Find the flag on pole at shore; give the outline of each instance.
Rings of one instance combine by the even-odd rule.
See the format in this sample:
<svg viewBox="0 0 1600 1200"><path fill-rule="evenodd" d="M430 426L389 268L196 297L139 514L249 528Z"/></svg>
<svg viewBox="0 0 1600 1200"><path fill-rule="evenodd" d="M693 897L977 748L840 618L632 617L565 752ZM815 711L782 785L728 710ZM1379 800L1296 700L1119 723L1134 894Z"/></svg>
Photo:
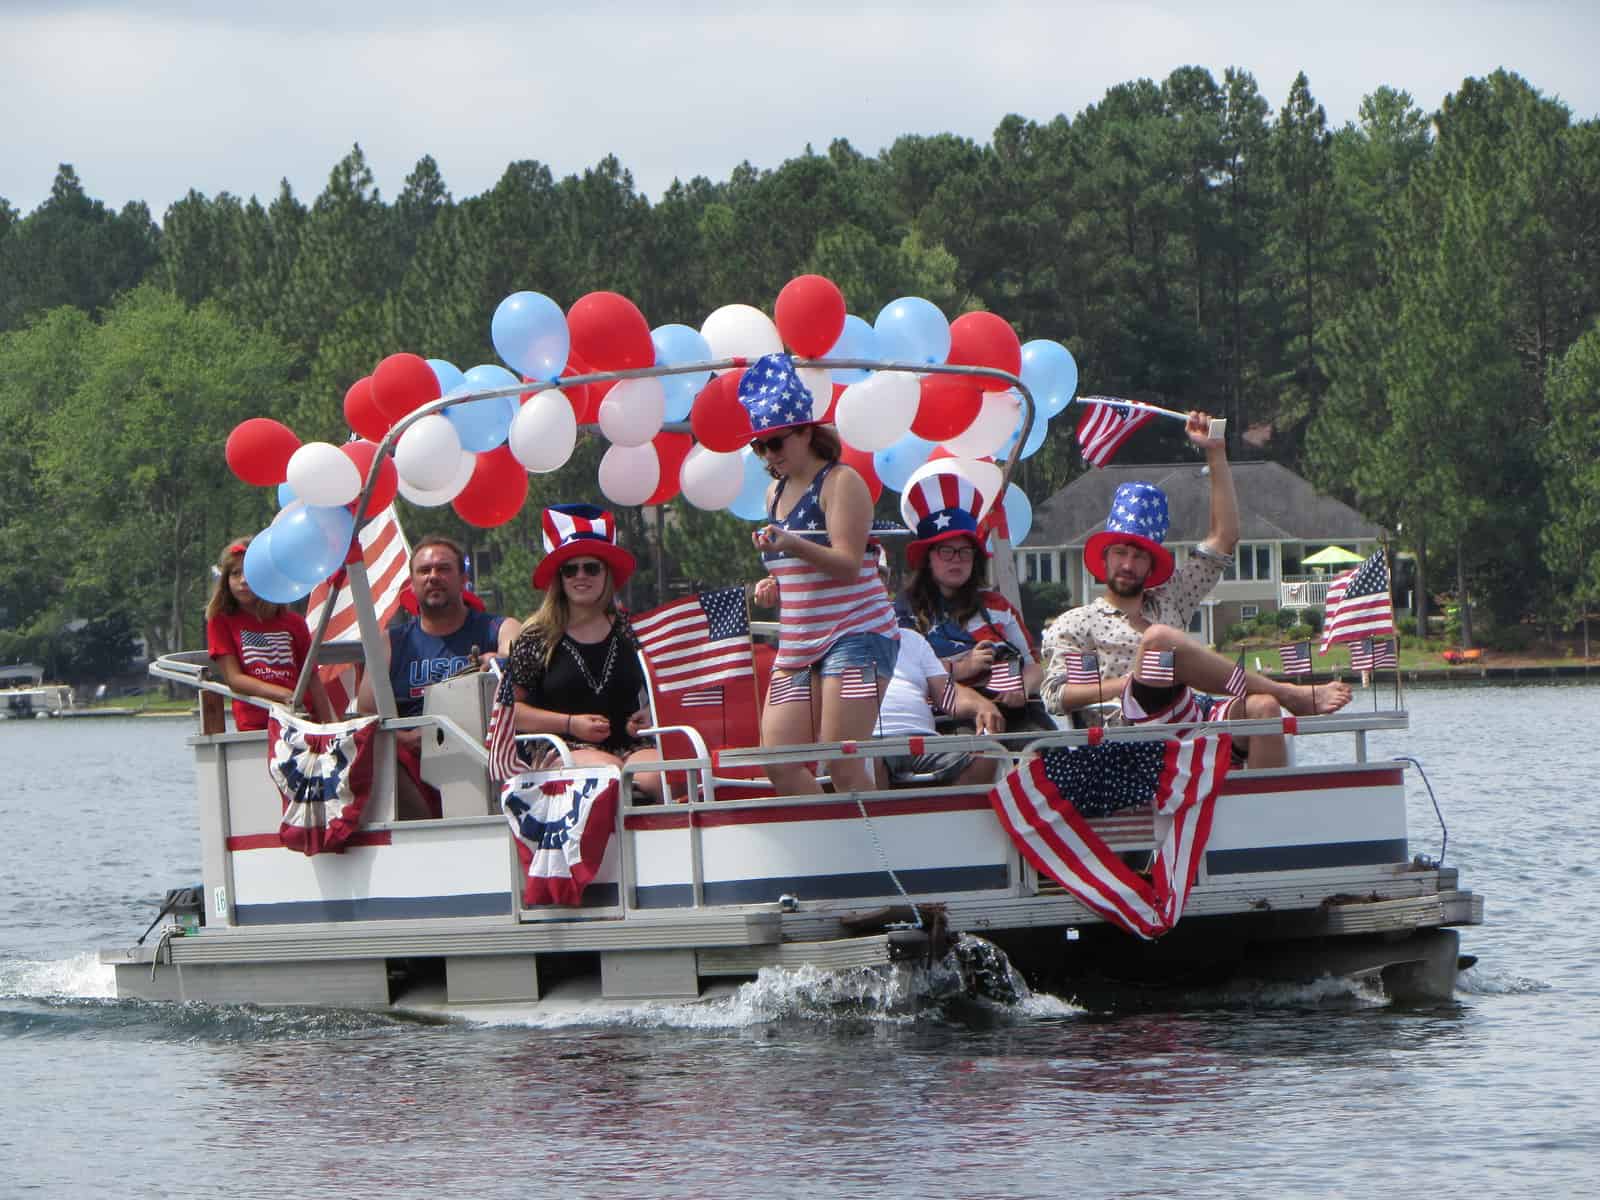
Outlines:
<svg viewBox="0 0 1600 1200"><path fill-rule="evenodd" d="M1330 585L1326 598L1325 623L1319 653L1326 654L1334 643L1394 634L1393 610L1389 587L1389 576L1384 551L1380 548L1358 567L1336 577Z"/></svg>
<svg viewBox="0 0 1600 1200"><path fill-rule="evenodd" d="M1292 676L1307 675L1312 673L1311 645L1308 641L1280 645L1279 652L1284 673Z"/></svg>

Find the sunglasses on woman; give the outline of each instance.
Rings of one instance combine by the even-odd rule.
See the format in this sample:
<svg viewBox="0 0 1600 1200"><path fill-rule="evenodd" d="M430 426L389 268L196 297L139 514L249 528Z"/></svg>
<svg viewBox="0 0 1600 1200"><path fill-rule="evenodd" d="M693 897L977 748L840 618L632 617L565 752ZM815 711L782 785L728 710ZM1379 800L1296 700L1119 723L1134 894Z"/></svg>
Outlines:
<svg viewBox="0 0 1600 1200"><path fill-rule="evenodd" d="M601 562L594 560L584 560L568 562L561 565L560 570L562 577L568 579L576 578L580 574L590 577L599 577L606 568Z"/></svg>
<svg viewBox="0 0 1600 1200"><path fill-rule="evenodd" d="M765 438L754 438L749 444L752 451L757 454L778 452L786 439L792 431L785 432Z"/></svg>

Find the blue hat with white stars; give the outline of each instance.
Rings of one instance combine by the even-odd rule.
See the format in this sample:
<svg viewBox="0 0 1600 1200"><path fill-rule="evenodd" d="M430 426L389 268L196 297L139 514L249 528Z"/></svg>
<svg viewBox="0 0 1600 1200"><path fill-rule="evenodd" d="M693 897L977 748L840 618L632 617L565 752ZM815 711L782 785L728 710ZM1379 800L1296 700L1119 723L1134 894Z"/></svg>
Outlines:
<svg viewBox="0 0 1600 1200"><path fill-rule="evenodd" d="M1105 555L1110 545L1129 544L1145 550L1152 556L1152 567L1143 584L1148 588L1160 586L1173 574L1174 556L1163 544L1169 528L1168 499L1159 487L1148 482L1133 481L1119 485L1114 494L1105 530L1090 537L1084 548L1084 562L1092 576L1103 583L1106 578Z"/></svg>
<svg viewBox="0 0 1600 1200"><path fill-rule="evenodd" d="M775 430L816 423L813 395L800 378L788 354L773 353L760 357L745 370L738 384L738 399L749 415L753 433L761 435Z"/></svg>

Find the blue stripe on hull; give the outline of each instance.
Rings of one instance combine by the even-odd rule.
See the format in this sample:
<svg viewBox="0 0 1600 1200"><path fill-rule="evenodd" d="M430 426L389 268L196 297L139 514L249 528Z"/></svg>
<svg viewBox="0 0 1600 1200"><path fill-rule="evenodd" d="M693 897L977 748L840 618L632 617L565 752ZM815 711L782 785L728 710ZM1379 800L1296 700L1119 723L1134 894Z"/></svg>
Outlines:
<svg viewBox="0 0 1600 1200"><path fill-rule="evenodd" d="M887 872L866 872L846 874L773 877L745 880L707 881L703 887L706 905L771 903L788 893L802 900L829 900L895 896L898 890ZM1011 885L1005 865L997 865L903 870L896 873L909 893L965 892L1004 889ZM659 885L636 888L636 904L639 909L687 907L693 902L690 885Z"/></svg>
<svg viewBox="0 0 1600 1200"><path fill-rule="evenodd" d="M1408 843L1405 838L1386 840L1252 848L1206 852L1207 871L1212 876L1280 871L1402 863L1409 861Z"/></svg>
<svg viewBox="0 0 1600 1200"><path fill-rule="evenodd" d="M306 901L238 905L234 911L237 925L264 925L434 918L444 918L510 915L512 898L509 892L442 896Z"/></svg>

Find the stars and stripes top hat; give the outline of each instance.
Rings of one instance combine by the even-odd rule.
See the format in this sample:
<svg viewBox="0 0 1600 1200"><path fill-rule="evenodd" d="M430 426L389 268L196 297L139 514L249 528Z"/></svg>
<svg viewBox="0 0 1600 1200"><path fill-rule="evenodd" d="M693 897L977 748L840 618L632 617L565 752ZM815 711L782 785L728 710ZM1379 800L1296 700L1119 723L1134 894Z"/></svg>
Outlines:
<svg viewBox="0 0 1600 1200"><path fill-rule="evenodd" d="M1084 563L1093 577L1103 583L1106 579L1105 555L1108 548L1116 544L1130 544L1145 550L1152 556L1152 568L1145 581L1146 588L1155 588L1171 577L1175 566L1173 554L1163 545L1169 526L1168 500L1160 488L1148 482L1132 481L1119 485L1114 494L1105 530L1091 536L1084 548Z"/></svg>
<svg viewBox="0 0 1600 1200"><path fill-rule="evenodd" d="M753 431L758 435L816 423L813 395L800 378L789 356L781 353L772 353L758 358L741 376L738 387L738 400L748 413Z"/></svg>
<svg viewBox="0 0 1600 1200"><path fill-rule="evenodd" d="M613 514L596 506L587 504L564 504L547 507L540 519L545 555L534 571L532 584L541 591L548 588L561 564L569 559L591 557L599 560L609 568L614 587L622 587L631 575L636 565L634 556L616 543L616 523Z"/></svg>
<svg viewBox="0 0 1600 1200"><path fill-rule="evenodd" d="M940 542L958 538L970 538L979 553L987 554L978 526L978 519L984 507L984 497L967 479L952 472L940 472L925 476L903 492L901 510L904 523L915 530L916 538L907 547L907 560L911 570L920 570L931 547Z"/></svg>

